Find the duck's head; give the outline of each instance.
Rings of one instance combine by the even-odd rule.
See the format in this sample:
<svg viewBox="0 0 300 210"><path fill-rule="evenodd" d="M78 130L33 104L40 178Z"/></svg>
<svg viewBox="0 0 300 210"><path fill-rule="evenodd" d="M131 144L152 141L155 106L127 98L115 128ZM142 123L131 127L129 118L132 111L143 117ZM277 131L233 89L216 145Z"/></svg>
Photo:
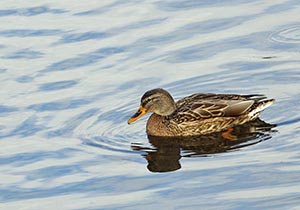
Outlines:
<svg viewBox="0 0 300 210"><path fill-rule="evenodd" d="M128 124L130 124L149 112L153 112L159 115L163 116L167 116L171 114L176 110L176 106L174 100L170 94L165 90L160 88L159 88L148 91L142 96L140 106L137 112L128 120Z"/></svg>

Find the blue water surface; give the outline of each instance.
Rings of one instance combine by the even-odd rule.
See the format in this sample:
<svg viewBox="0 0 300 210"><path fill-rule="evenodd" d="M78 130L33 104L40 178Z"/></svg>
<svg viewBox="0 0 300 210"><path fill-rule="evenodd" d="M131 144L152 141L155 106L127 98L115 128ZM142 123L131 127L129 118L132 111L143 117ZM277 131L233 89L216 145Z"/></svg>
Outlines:
<svg viewBox="0 0 300 210"><path fill-rule="evenodd" d="M300 102L300 21L298 1L237 0L217 1L168 0L164 1L113 0L109 1L71 2L56 1L28 2L7 2L0 7L0 61L1 98L0 111L0 209L30 210L35 209L85 210L108 209L287 209L298 209L300 205L300 145L299 140ZM129 126L127 120L138 108L141 96L145 91L158 87L166 88L176 100L194 93L214 92L218 93L263 94L276 99L276 103L264 111L261 118L266 124L240 128L242 137L236 142L227 142L223 145L213 137L211 141L200 140L171 142L148 138L145 132L145 125L149 115Z"/></svg>

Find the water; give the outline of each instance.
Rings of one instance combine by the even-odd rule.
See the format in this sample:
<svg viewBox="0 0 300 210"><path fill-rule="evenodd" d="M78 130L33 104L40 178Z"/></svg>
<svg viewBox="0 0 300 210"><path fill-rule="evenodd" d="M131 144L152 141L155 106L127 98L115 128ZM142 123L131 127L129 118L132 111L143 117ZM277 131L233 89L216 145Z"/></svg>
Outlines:
<svg viewBox="0 0 300 210"><path fill-rule="evenodd" d="M299 141L300 115L300 68L299 55L300 29L299 2L294 0L262 1L239 0L231 1L132 1L96 1L82 2L42 1L6 2L0 9L0 60L1 97L0 114L0 164L0 209L64 209L85 210L108 209L300 209L300 145ZM155 87L165 87L176 99L199 92L238 93L263 93L277 101L262 114L261 119L272 126L266 130L243 134L239 142L226 142L201 140L168 142L147 138L145 131L146 117L129 126L126 121L138 109L139 99L144 92Z"/></svg>

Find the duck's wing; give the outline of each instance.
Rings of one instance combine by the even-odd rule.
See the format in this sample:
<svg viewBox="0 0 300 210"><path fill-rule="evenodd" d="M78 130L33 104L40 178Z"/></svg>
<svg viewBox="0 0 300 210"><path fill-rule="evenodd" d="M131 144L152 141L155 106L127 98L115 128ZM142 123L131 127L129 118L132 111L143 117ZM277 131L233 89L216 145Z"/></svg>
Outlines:
<svg viewBox="0 0 300 210"><path fill-rule="evenodd" d="M256 102L258 102L262 100L267 98L265 95L259 94L242 95L234 94L218 94L210 93L207 93L203 94L194 94L183 98L176 102L176 104L178 107L182 105L183 104L195 101L212 101L229 100L238 100L240 101L253 100Z"/></svg>
<svg viewBox="0 0 300 210"><path fill-rule="evenodd" d="M194 102L185 106L180 107L178 110L178 114L183 115L183 114L190 115L194 116L196 118L202 118L223 117L227 117L238 116L245 113L254 103L254 101L250 100L246 101L232 100L230 101L208 101Z"/></svg>
<svg viewBox="0 0 300 210"><path fill-rule="evenodd" d="M250 108L255 102L255 100L237 95L227 95L205 94L196 94L182 99L176 103L177 107L177 117L181 122L218 117L233 117L241 115L247 112Z"/></svg>

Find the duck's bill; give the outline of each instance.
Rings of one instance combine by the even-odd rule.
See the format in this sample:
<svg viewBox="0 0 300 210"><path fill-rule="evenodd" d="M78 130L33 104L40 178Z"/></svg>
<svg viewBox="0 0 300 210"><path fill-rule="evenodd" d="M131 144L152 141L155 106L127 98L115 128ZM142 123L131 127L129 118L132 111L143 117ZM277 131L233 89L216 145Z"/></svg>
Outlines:
<svg viewBox="0 0 300 210"><path fill-rule="evenodd" d="M128 124L130 124L134 122L147 113L147 110L141 106L140 106L137 112L128 120Z"/></svg>

